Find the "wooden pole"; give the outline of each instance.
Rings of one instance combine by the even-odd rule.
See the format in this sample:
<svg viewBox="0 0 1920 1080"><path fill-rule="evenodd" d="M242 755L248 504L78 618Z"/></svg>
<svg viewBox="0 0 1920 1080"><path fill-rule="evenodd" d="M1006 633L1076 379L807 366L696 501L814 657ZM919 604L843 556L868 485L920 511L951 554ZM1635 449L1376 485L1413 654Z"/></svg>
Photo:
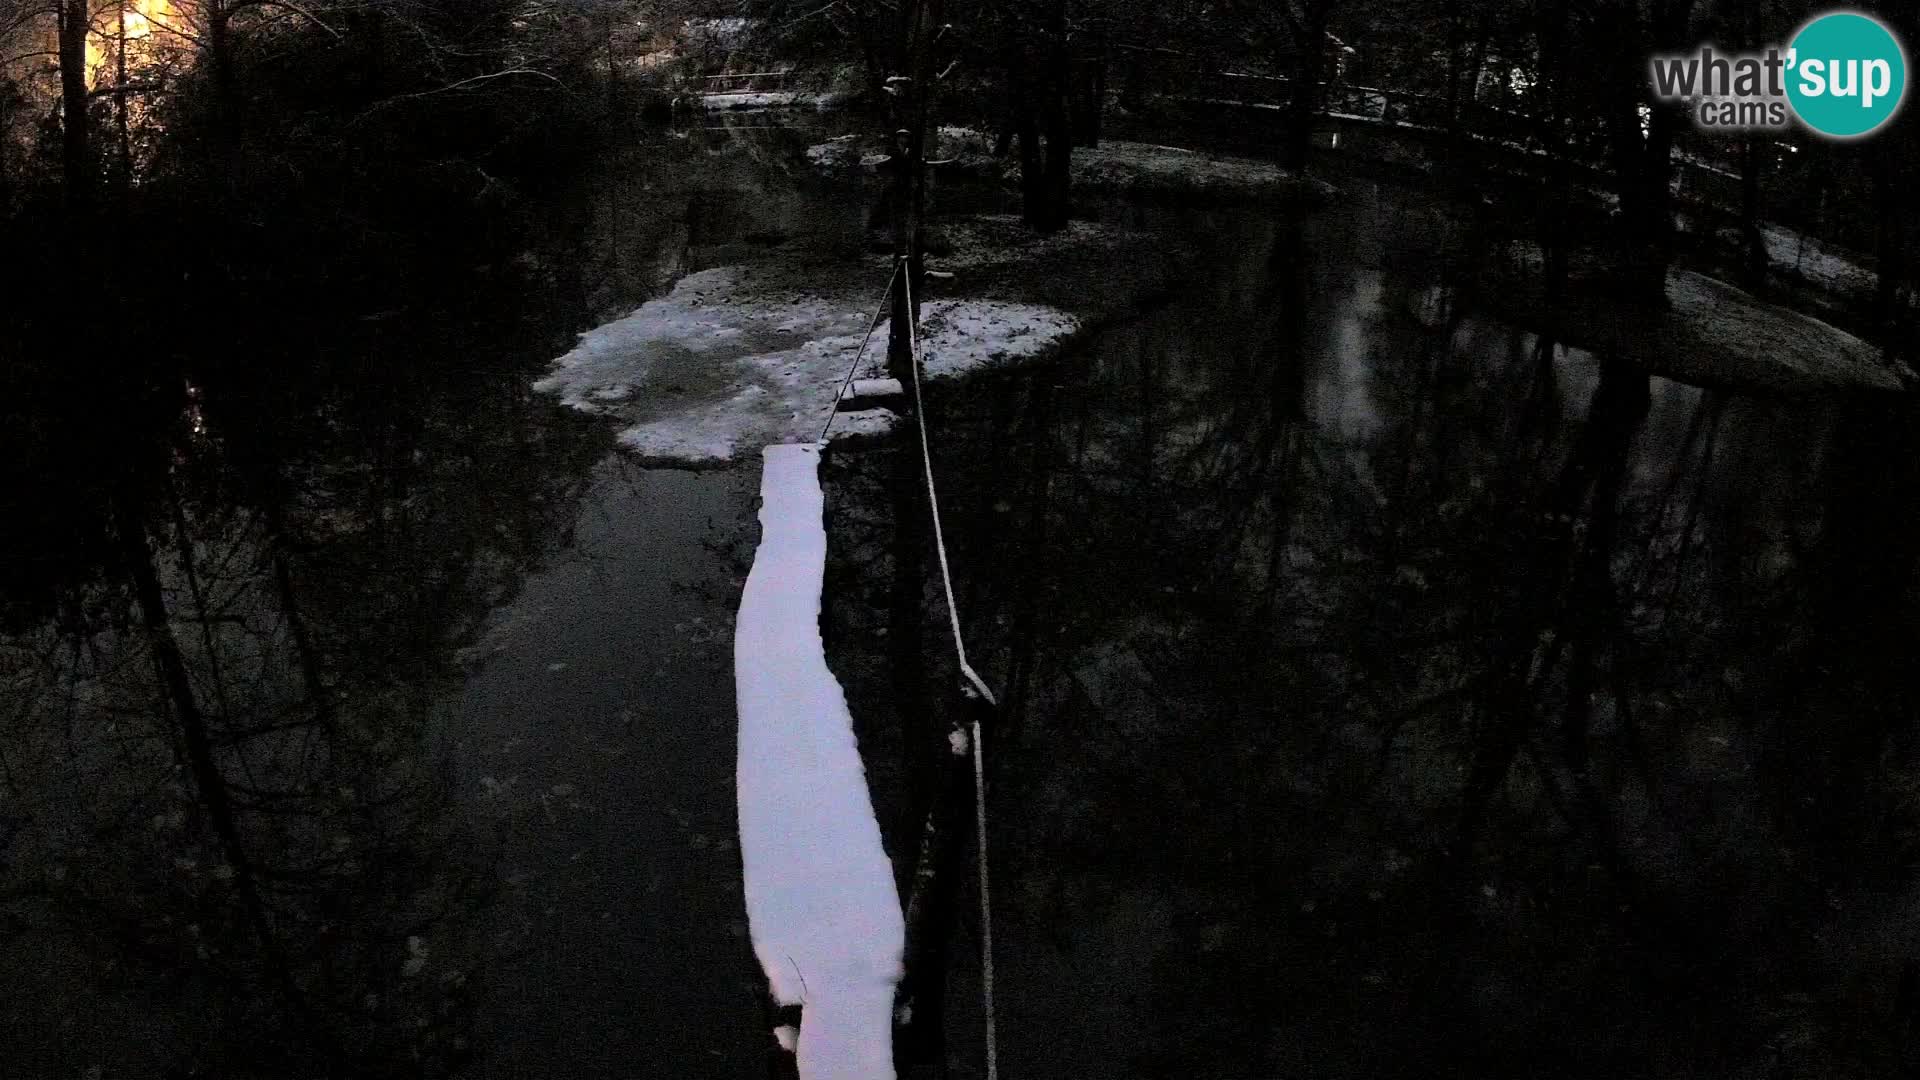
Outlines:
<svg viewBox="0 0 1920 1080"><path fill-rule="evenodd" d="M945 1027L950 945L959 908L973 804L972 772L964 728L956 725L952 748L938 768L933 799L922 826L905 912L906 933L902 977L897 999L894 1039L896 1074L903 1080L945 1075ZM970 713L963 710L959 718L965 721Z"/></svg>
<svg viewBox="0 0 1920 1080"><path fill-rule="evenodd" d="M960 904L973 801L971 762L961 741L923 722L904 724L915 787L929 796L914 808L919 826L915 866L907 888L904 970L895 1016L894 1047L896 1073L904 1080L945 1075L945 1020L950 946ZM933 93L933 51L944 25L944 0L911 0L904 6L903 73L891 78L893 171L892 216L895 259L909 287L894 290L888 354L888 372L907 388L915 377L911 330L918 322L925 281L926 163ZM896 664L907 660L898 653L912 651L912 661L895 673L895 694L923 719L930 714L918 631L924 598L922 552L928 537L917 450L903 444L894 480L897 536L895 606ZM900 431L908 444L913 443L916 415L909 410ZM955 732L965 732L973 713L961 708L955 712ZM911 640L900 640L903 626L914 629ZM917 409L910 393L905 405Z"/></svg>

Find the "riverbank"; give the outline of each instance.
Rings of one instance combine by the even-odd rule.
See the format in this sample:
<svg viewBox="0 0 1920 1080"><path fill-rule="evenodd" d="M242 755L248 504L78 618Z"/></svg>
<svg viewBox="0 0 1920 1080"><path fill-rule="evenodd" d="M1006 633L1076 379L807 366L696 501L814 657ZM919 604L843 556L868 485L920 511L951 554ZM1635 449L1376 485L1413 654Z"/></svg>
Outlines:
<svg viewBox="0 0 1920 1080"><path fill-rule="evenodd" d="M1183 147L1136 141L1107 139L1095 146L1075 148L1070 161L1073 190L1097 196L1157 201L1174 200L1190 205L1287 202L1318 203L1334 197L1337 189L1323 180L1294 173L1268 161ZM928 153L939 176L1010 186L1018 184L1019 166L1017 155L996 153L993 137L972 127L948 126L940 128ZM877 175L888 149L878 137L851 133L808 148L807 161L819 174L848 183Z"/></svg>
<svg viewBox="0 0 1920 1080"><path fill-rule="evenodd" d="M1708 388L1789 395L1851 390L1902 392L1916 384L1913 371L1883 357L1881 349L1818 318L1756 296L1716 278L1681 268L1668 273L1665 309L1655 309L1608 294L1596 276L1576 276L1563 297L1548 298L1538 263L1523 261L1516 266L1489 265L1467 286L1466 300L1507 321L1547 335L1570 346L1629 361L1648 372Z"/></svg>

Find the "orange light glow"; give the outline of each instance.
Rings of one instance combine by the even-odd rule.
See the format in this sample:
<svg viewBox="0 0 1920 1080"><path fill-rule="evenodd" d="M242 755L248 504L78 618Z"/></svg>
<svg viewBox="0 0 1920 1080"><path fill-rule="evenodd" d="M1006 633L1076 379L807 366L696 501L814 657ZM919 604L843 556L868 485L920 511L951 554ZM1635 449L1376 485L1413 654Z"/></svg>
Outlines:
<svg viewBox="0 0 1920 1080"><path fill-rule="evenodd" d="M139 63L148 51L158 45L148 41L158 32L174 22L178 16L171 0L127 0L120 8L120 26L115 27L110 16L103 24L96 19L94 30L87 39L87 65L96 86L106 84L109 80L100 73L116 63L120 37L123 33L128 46L127 60L130 65Z"/></svg>

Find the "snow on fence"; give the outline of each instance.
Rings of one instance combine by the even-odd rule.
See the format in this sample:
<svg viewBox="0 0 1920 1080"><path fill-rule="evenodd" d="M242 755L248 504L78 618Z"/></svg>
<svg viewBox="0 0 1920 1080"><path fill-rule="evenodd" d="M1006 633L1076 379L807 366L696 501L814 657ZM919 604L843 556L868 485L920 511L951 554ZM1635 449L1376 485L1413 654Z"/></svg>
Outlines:
<svg viewBox="0 0 1920 1080"><path fill-rule="evenodd" d="M763 452L761 539L743 595L736 625L735 664L739 719L737 783L746 904L753 947L778 1004L802 1006L796 1049L801 1080L891 1080L892 1011L904 943L904 923L893 871L881 842L843 690L826 665L819 623L826 543L818 470L821 445L813 443L769 446ZM793 1033L782 1029L781 1042L791 1046Z"/></svg>

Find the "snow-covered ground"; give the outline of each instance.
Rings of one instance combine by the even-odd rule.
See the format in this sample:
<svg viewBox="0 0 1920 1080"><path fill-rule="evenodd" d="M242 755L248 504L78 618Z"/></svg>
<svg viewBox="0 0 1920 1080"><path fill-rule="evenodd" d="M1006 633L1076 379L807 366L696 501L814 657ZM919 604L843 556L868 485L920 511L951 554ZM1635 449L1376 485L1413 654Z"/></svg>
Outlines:
<svg viewBox="0 0 1920 1080"><path fill-rule="evenodd" d="M742 598L736 626L735 663L739 725L737 791L746 905L753 948L778 1003L802 1006L796 1051L801 1080L891 1080L891 1014L904 946L904 921L890 861L883 849L844 692L826 664L819 624L826 544L819 473L819 443L767 446L762 479L762 537ZM796 1034L783 1027L779 1035L785 1044Z"/></svg>
<svg viewBox="0 0 1920 1080"><path fill-rule="evenodd" d="M744 92L703 94L698 99L702 107L710 111L747 110L777 108L811 108L824 110L836 107L844 102L844 95L823 92L795 91Z"/></svg>
<svg viewBox="0 0 1920 1080"><path fill-rule="evenodd" d="M1253 199L1281 196L1331 197L1335 190L1323 181L1301 176L1266 161L1198 152L1174 147L1118 140L1105 140L1097 147L1076 150L1072 158L1073 184L1083 188L1123 194L1174 194L1197 197Z"/></svg>
<svg viewBox="0 0 1920 1080"><path fill-rule="evenodd" d="M1883 364L1878 348L1820 320L1758 299L1731 285L1693 272L1677 271L1669 276L1667 292L1672 311L1662 320L1673 330L1667 340L1674 349L1674 373L1699 384L1750 383L1790 390L1801 387L1861 387L1896 391L1904 388L1904 373Z"/></svg>
<svg viewBox="0 0 1920 1080"><path fill-rule="evenodd" d="M534 386L581 410L623 420L622 445L644 457L679 463L717 463L731 460L740 449L817 439L835 407L835 398L877 306L885 271L877 272L869 297L840 291L849 281L813 282L782 267L715 268L687 276L666 296L649 302L628 316L590 331ZM1080 328L1076 317L1050 307L999 300L942 298L923 303L925 368L932 377L951 376L991 365L1042 356L1061 344ZM832 437L883 432L895 418L883 409L846 412L833 421ZM887 329L884 320L873 337L859 377L882 375Z"/></svg>
<svg viewBox="0 0 1920 1080"><path fill-rule="evenodd" d="M1878 276L1876 272L1846 258L1823 250L1818 241L1792 230L1778 226L1766 226L1762 229L1769 259L1775 266L1792 270L1817 287L1836 293L1866 294L1877 288Z"/></svg>
<svg viewBox="0 0 1920 1080"><path fill-rule="evenodd" d="M827 171L857 167L862 154L859 135L849 134L809 147L806 153L807 160L816 168Z"/></svg>
<svg viewBox="0 0 1920 1080"><path fill-rule="evenodd" d="M1237 201L1290 196L1326 198L1335 190L1323 181L1302 177L1268 162L1147 143L1106 139L1097 147L1075 149L1071 159L1072 183L1079 188L1123 195L1181 195ZM960 172L989 177L1001 176L1018 167L1013 159L993 156L993 137L970 127L944 126L939 129L936 145L928 150L929 158L944 159ZM848 172L886 151L878 141L849 135L809 147L805 157L821 172Z"/></svg>
<svg viewBox="0 0 1920 1080"><path fill-rule="evenodd" d="M1783 225L1762 224L1762 233L1769 260L1775 270L1795 275L1816 288L1838 296L1861 296L1871 294L1878 286L1878 272L1854 255L1827 246L1818 239ZM1698 216L1688 211L1676 213L1676 226L1683 231L1696 232L1703 228ZM1743 243L1737 230L1723 225L1719 236L1724 243L1735 245ZM1605 192L1600 198L1611 207L1618 207L1618 196Z"/></svg>

